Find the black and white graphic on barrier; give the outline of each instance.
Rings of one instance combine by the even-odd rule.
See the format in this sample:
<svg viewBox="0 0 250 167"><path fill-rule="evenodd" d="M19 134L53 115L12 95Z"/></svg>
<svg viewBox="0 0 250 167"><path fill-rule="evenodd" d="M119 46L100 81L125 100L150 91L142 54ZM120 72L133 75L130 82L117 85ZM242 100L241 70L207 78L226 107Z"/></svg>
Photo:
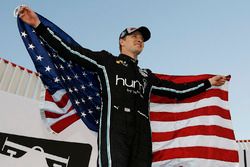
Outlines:
<svg viewBox="0 0 250 167"><path fill-rule="evenodd" d="M0 163L3 164L8 165L8 167L15 165L15 167L34 167L32 166L39 167L75 167L79 166L84 167L88 167L91 153L92 149L91 145L82 143L76 143L43 139L15 135L3 133L0 132Z"/></svg>

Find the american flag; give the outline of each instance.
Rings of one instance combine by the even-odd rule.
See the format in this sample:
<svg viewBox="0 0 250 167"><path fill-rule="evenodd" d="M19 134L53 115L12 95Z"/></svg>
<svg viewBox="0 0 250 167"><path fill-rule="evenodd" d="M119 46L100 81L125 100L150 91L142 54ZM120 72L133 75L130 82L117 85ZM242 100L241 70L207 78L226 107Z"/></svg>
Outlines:
<svg viewBox="0 0 250 167"><path fill-rule="evenodd" d="M26 24L21 19L17 19L19 31L25 45L25 46L33 61L36 69L39 73L41 79L46 89L41 94L41 113L43 118L48 126L53 132L58 133L70 125L77 120L81 118L87 127L92 130L97 132L98 128L100 113L101 102L100 93L100 87L97 74L87 70L80 66L71 62L67 62L60 58L55 51L37 36L33 28ZM39 17L43 24L51 28L61 36L61 38L77 45L78 45L72 38L55 25L39 14Z"/></svg>
<svg viewBox="0 0 250 167"><path fill-rule="evenodd" d="M150 113L152 133L153 151L153 166L190 167L234 167L238 166L238 155L228 104L228 94L227 90L229 80L226 84L220 87L213 87L205 92L190 98L180 101L157 96L152 94L150 101ZM43 41L40 40L33 29L18 19L18 25L20 34L40 76L46 88L42 95L42 104L41 106L42 116L49 128L54 132L59 133L77 120L81 118L88 128L94 131L98 131L98 122L100 114L101 99L100 98L100 87L98 77L96 74L70 62L66 62L58 56L56 52ZM180 76L156 75L160 78L173 81L179 83L200 80L209 78L212 75L186 76ZM39 16L44 25L56 32L58 36L67 41L78 45L72 38L55 25L40 15Z"/></svg>
<svg viewBox="0 0 250 167"><path fill-rule="evenodd" d="M223 86L217 87L212 87L206 91L196 96L179 101L165 97L161 97L151 94L150 113L152 133L153 151L153 166L190 167L237 167L239 160L237 146L232 125L228 102L228 88L229 80ZM158 75L159 78L170 80L177 83L191 82L210 78L212 75L184 76L176 76Z"/></svg>

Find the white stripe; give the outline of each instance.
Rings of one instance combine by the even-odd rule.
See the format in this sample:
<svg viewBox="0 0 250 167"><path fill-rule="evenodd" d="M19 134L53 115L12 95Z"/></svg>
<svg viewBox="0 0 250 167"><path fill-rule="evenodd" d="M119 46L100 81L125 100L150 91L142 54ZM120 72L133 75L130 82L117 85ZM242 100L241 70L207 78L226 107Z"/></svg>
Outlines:
<svg viewBox="0 0 250 167"><path fill-rule="evenodd" d="M67 113L70 108L72 105L71 101L68 99L68 101L65 107L61 108L56 105L56 103L48 101L44 101L44 102L40 108L44 110L45 112L46 110L54 113L63 114Z"/></svg>
<svg viewBox="0 0 250 167"><path fill-rule="evenodd" d="M78 52L73 50L62 41L59 37L55 35L53 31L51 31L48 27L48 30L52 35L55 38L59 41L60 41L62 45L72 53L79 56L80 57L96 65L103 70L106 83L108 96L108 102L107 119L107 150L108 166L112 166L111 154L110 149L110 123L111 105L111 98L109 82L106 70L104 66L100 65L95 61L94 60L87 57L83 55ZM100 148L99 151L99 166L101 167L101 160L100 162L101 157ZM99 134L101 135L101 123L100 121ZM100 120L102 119L102 113L101 116ZM101 143L99 141L99 143L101 147ZM100 139L101 141L101 138Z"/></svg>
<svg viewBox="0 0 250 167"><path fill-rule="evenodd" d="M164 104L154 103L150 103L150 110L151 112L155 111L160 112L179 112L188 111L204 107L213 106L217 106L222 108L226 110L229 110L228 102L221 99L217 97L209 97L211 98L207 98L194 102L190 103L170 104Z"/></svg>
<svg viewBox="0 0 250 167"><path fill-rule="evenodd" d="M161 90L166 91L173 92L181 94L193 91L199 89L199 88L204 86L206 84L202 83L200 84L195 87L189 88L190 89L181 90L177 90L172 88L160 87L152 86L153 89Z"/></svg>
<svg viewBox="0 0 250 167"><path fill-rule="evenodd" d="M232 140L216 136L209 136L197 135L195 136L191 136L176 138L172 140L168 141L158 142L153 142L153 152L159 151L160 150L173 148L184 147L201 146L218 148L230 150L237 150L237 145L235 141L236 140Z"/></svg>
<svg viewBox="0 0 250 167"><path fill-rule="evenodd" d="M61 100L62 96L64 96L66 93L67 92L63 89L56 91L52 96L54 101L57 102Z"/></svg>
<svg viewBox="0 0 250 167"><path fill-rule="evenodd" d="M187 167L239 167L239 163L228 162L216 160L205 159L193 158L181 158L179 159L175 159L164 161L154 162L152 165L152 167Z"/></svg>
<svg viewBox="0 0 250 167"><path fill-rule="evenodd" d="M229 120L222 118L218 116L198 116L200 117L196 117L179 121L169 122L151 121L151 124L152 132L166 132L178 130L184 128L186 128L190 126L205 125L215 125L226 128L231 129L233 129L231 120Z"/></svg>
<svg viewBox="0 0 250 167"><path fill-rule="evenodd" d="M65 114L58 118L46 118L47 122L50 126L59 121L74 114L76 114L76 111L75 110L71 110L69 113Z"/></svg>

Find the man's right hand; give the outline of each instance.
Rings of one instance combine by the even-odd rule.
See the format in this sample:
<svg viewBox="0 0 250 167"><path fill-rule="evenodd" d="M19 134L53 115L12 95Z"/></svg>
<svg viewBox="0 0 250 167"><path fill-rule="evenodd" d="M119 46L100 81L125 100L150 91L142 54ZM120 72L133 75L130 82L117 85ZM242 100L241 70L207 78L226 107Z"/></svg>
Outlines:
<svg viewBox="0 0 250 167"><path fill-rule="evenodd" d="M28 24L35 28L40 24L40 21L37 14L32 10L28 7L26 6L22 6L18 12L18 15L20 18L21 19L27 24Z"/></svg>

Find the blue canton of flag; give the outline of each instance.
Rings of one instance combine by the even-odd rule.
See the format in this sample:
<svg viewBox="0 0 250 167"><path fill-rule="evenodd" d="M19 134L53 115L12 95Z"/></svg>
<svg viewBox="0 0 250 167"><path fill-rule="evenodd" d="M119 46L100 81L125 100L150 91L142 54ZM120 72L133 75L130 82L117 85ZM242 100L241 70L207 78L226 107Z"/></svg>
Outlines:
<svg viewBox="0 0 250 167"><path fill-rule="evenodd" d="M31 57L43 83L45 86L45 90L42 94L42 102L41 107L42 115L50 129L57 133L61 132L64 129L80 118L81 118L88 128L94 131L98 132L98 127L101 108L100 85L97 74L87 70L80 66L71 62L67 62L61 58L56 52L41 39L37 35L32 27L26 24L19 18L17 20L20 33L26 48ZM57 26L40 15L38 15L42 23L54 31L61 38L75 45L80 45L73 40L73 39Z"/></svg>

